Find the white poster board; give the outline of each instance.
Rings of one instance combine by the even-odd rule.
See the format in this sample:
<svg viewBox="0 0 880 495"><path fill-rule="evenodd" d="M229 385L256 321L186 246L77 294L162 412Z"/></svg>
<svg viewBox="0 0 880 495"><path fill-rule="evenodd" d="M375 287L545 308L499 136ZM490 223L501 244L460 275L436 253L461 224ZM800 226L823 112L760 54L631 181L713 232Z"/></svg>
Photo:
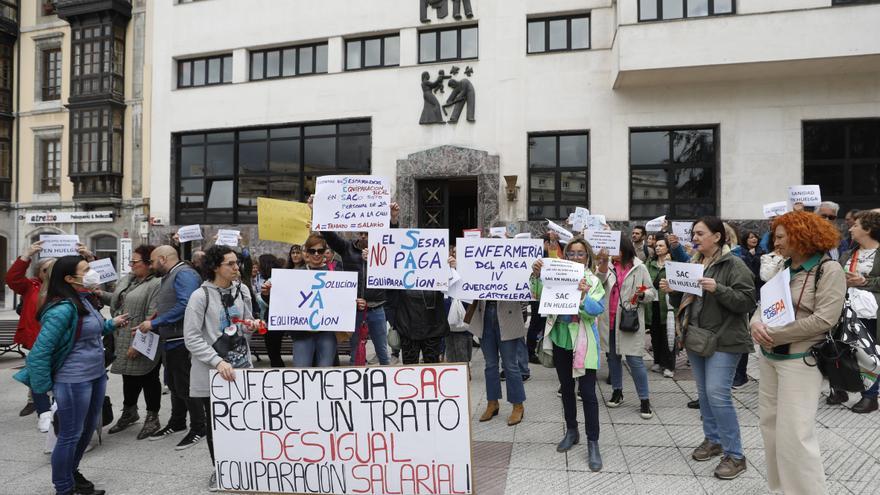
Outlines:
<svg viewBox="0 0 880 495"><path fill-rule="evenodd" d="M578 289L579 282L584 278L585 268L583 264L566 260L550 258L544 258L541 271L541 278L543 286L540 301L539 313L543 315L577 315L581 300L581 293Z"/></svg>
<svg viewBox="0 0 880 495"><path fill-rule="evenodd" d="M110 258L102 258L89 263L90 268L96 271L100 276L100 283L102 284L118 280L118 276Z"/></svg>
<svg viewBox="0 0 880 495"><path fill-rule="evenodd" d="M768 219L785 214L789 210L789 205L787 201L781 201L779 202L769 203L763 205L763 216Z"/></svg>
<svg viewBox="0 0 880 495"><path fill-rule="evenodd" d="M761 317L763 323L771 327L779 327L795 321L795 309L792 303L792 297L790 287L790 271L787 269L783 269L763 285L760 291Z"/></svg>
<svg viewBox="0 0 880 495"><path fill-rule="evenodd" d="M160 340L160 336L156 333L150 332L145 333L140 331L136 331L132 339L132 347L150 360L154 359L157 351Z"/></svg>
<svg viewBox="0 0 880 495"><path fill-rule="evenodd" d="M678 239L681 244L690 247L692 246L693 233L692 232L693 222L688 222L672 221L672 232Z"/></svg>
<svg viewBox="0 0 880 495"><path fill-rule="evenodd" d="M408 289L435 291L447 291L449 281L449 245L447 229L389 229L371 232L369 238L369 249L367 269L367 288Z"/></svg>
<svg viewBox="0 0 880 495"><path fill-rule="evenodd" d="M391 189L387 178L375 176L322 176L317 179L313 204L312 229L316 231L352 231L356 232L390 228L390 217Z"/></svg>
<svg viewBox="0 0 880 495"><path fill-rule="evenodd" d="M132 239L127 238L120 239L119 263L118 270L119 274L126 275L131 272L131 268L130 264L132 257Z"/></svg>
<svg viewBox="0 0 880 495"><path fill-rule="evenodd" d="M539 239L486 239L462 238L457 240L457 271L461 274L462 281L450 287L449 296L462 300L528 301L532 300L529 279L533 263L543 256L543 241Z"/></svg>
<svg viewBox="0 0 880 495"><path fill-rule="evenodd" d="M789 204L801 203L807 207L818 207L822 202L821 197L820 186L816 185L797 185L793 186L789 186Z"/></svg>
<svg viewBox="0 0 880 495"><path fill-rule="evenodd" d="M490 237L496 237L503 238L507 237L507 228L505 227L491 227L490 230Z"/></svg>
<svg viewBox="0 0 880 495"><path fill-rule="evenodd" d="M585 233L585 238L595 253L603 249L607 250L608 254L612 256L618 256L620 253L621 235L621 231L599 230L587 230Z"/></svg>
<svg viewBox="0 0 880 495"><path fill-rule="evenodd" d="M211 405L216 477L220 490L254 493L355 494L473 493L473 468L471 456L470 418L467 365L437 365L427 366L387 367L341 367L318 369L236 369L234 382L227 382L214 370L210 376Z"/></svg>
<svg viewBox="0 0 880 495"><path fill-rule="evenodd" d="M79 241L78 235L67 235L41 234L39 240L43 242L39 257L42 258L56 258L66 256L78 255L77 250L77 245Z"/></svg>
<svg viewBox="0 0 880 495"><path fill-rule="evenodd" d="M196 224L197 225L189 225L180 227L177 232L180 244L181 243L204 239L203 238L200 225Z"/></svg>
<svg viewBox="0 0 880 495"><path fill-rule="evenodd" d="M338 331L354 331L355 324L358 277L358 272L272 269L272 296L270 300L268 324L269 330Z"/></svg>
<svg viewBox="0 0 880 495"><path fill-rule="evenodd" d="M589 209L584 208L580 207L576 207L575 211L570 217L570 223L572 227L573 231L579 232L583 231L586 227L587 220L590 215Z"/></svg>
<svg viewBox="0 0 880 495"><path fill-rule="evenodd" d="M702 296L703 290L699 283L699 279L703 277L704 268L702 264L696 263L683 263L667 261L666 268L667 282L670 288L678 292L689 293Z"/></svg>
<svg viewBox="0 0 880 495"><path fill-rule="evenodd" d="M663 224L665 223L666 219L665 215L656 218L646 223L645 228L648 233L655 232L659 232L663 230Z"/></svg>
<svg viewBox="0 0 880 495"><path fill-rule="evenodd" d="M218 230L216 245L226 246L233 247L237 247L239 242L240 230L222 229Z"/></svg>
<svg viewBox="0 0 880 495"><path fill-rule="evenodd" d="M564 228L560 226L553 221L547 220L548 224L548 229L556 233L559 238L559 242L562 244L566 244L573 238L573 234Z"/></svg>

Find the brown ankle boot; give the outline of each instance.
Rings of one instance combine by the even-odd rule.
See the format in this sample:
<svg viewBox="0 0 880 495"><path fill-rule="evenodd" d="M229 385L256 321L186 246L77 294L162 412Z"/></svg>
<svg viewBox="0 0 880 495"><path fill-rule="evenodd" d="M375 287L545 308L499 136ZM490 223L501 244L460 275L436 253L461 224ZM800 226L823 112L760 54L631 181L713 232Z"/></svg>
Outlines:
<svg viewBox="0 0 880 495"><path fill-rule="evenodd" d="M479 419L480 422L488 421L499 414L499 401L488 401L485 411Z"/></svg>
<svg viewBox="0 0 880 495"><path fill-rule="evenodd" d="M520 423L522 421L524 414L524 407L522 403L512 405L513 409L508 419L508 426L513 426Z"/></svg>

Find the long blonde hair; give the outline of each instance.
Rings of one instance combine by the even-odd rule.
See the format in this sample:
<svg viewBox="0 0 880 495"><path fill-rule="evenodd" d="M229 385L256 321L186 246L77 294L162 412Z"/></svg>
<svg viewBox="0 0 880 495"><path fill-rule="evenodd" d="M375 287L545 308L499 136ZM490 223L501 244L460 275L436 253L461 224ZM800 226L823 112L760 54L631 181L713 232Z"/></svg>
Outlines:
<svg viewBox="0 0 880 495"><path fill-rule="evenodd" d="M39 266L38 276L41 281L41 285L38 296L37 308L42 308L46 300L48 290L53 268L57 259L55 258L51 258L42 262Z"/></svg>

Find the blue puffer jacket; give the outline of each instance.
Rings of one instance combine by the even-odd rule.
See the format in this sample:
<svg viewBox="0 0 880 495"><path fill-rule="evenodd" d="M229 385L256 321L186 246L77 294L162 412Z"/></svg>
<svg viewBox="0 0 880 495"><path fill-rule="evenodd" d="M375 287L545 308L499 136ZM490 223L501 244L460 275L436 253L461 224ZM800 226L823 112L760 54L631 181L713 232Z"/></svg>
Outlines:
<svg viewBox="0 0 880 495"><path fill-rule="evenodd" d="M45 393L52 389L54 373L62 366L73 347L79 322L79 316L75 305L70 300L62 300L53 303L44 311L40 319L41 329L35 344L27 356L25 368L14 375L14 379L28 386L36 393ZM115 327L112 320L105 320L103 331L104 335L113 332Z"/></svg>

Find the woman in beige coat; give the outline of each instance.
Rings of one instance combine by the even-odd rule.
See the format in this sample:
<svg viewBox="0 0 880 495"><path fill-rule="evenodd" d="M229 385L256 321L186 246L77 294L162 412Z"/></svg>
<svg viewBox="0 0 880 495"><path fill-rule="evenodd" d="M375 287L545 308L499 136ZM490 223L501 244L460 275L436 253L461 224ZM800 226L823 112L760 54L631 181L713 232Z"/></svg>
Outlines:
<svg viewBox="0 0 880 495"><path fill-rule="evenodd" d="M643 419L653 418L653 411L650 404L647 372L643 359L646 330L644 310L644 306L657 299L657 294L646 266L636 257L632 242L624 236L621 240L619 260L609 264L608 254L603 251L598 256L598 276L605 286L605 300L607 311L600 316L599 323L601 342L601 348L606 350L609 366L610 378L613 390L611 399L607 402L607 406L613 408L619 407L623 402L622 383L622 356L626 357L640 401L640 414ZM631 313L634 309L637 314L638 324L629 329L620 327L625 313Z"/></svg>

